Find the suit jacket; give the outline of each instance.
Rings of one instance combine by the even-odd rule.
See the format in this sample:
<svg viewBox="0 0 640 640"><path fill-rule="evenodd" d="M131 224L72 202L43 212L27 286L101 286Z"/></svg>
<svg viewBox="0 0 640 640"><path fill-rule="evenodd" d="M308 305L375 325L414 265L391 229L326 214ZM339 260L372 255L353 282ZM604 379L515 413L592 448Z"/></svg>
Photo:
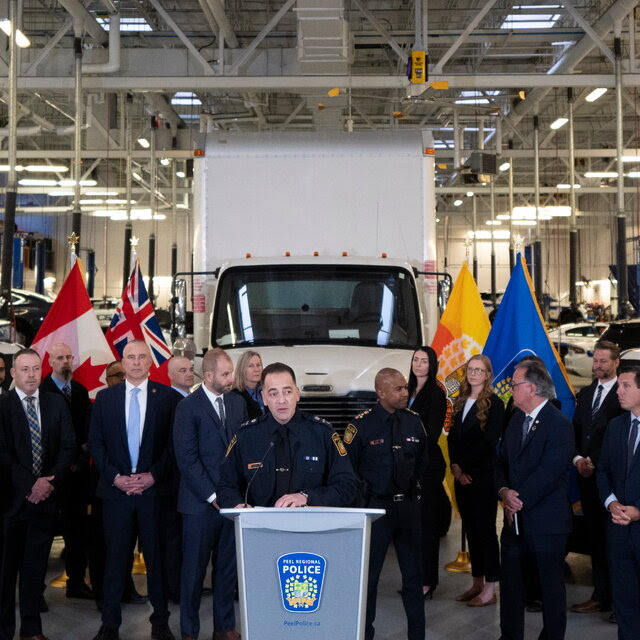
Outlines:
<svg viewBox="0 0 640 640"><path fill-rule="evenodd" d="M603 503L611 493L614 493L619 502L624 505L631 505L640 508L640 446L636 448L631 467L627 473L628 440L631 420L630 413L626 411L609 422L605 434L599 464L596 473L597 484L600 498ZM640 522L633 522L630 526L637 528L640 535Z"/></svg>
<svg viewBox="0 0 640 640"><path fill-rule="evenodd" d="M7 516L28 516L36 508L50 514L55 511L54 496L37 505L33 505L25 500L37 478L32 469L31 437L26 415L17 392L13 390L8 394L0 394L0 464L8 471L11 496L8 502ZM54 476L52 483L58 490L74 461L76 447L71 417L64 401L56 395L40 391L39 397L42 441L44 457L42 470L40 476Z"/></svg>
<svg viewBox="0 0 640 640"><path fill-rule="evenodd" d="M445 390L434 380L432 383L427 382L417 394L410 408L419 415L427 433L427 447L428 463L425 474L443 477L446 470L446 464L438 442L447 415L447 400Z"/></svg>
<svg viewBox="0 0 640 640"><path fill-rule="evenodd" d="M447 439L451 464L457 463L461 468L463 473L469 473L472 477L476 474L492 474L494 470L496 454L496 447L502 431L504 410L504 402L495 394L491 394L490 399L490 405L484 430L481 427L477 414L477 404L473 405L463 421L461 411L456 414Z"/></svg>
<svg viewBox="0 0 640 640"><path fill-rule="evenodd" d="M259 404L255 402L251 395L245 390L247 389L241 391L234 388L231 392L241 397L245 401L249 421L250 420L259 417L264 414ZM265 406L265 410L268 411L268 410Z"/></svg>
<svg viewBox="0 0 640 640"><path fill-rule="evenodd" d="M569 477L574 449L574 438L572 424L550 401L538 413L524 443L521 447L522 423L525 415L519 411L514 414L505 432L496 467L496 490L505 487L516 490L524 505L518 515L521 531L530 534L564 534L571 530L572 515L569 494Z"/></svg>
<svg viewBox="0 0 640 640"><path fill-rule="evenodd" d="M97 395L93 408L89 436L89 447L95 465L99 473L99 477L96 495L103 499L126 499L131 498L112 484L117 475L131 475L131 467L126 428L125 403L126 383L122 382L114 386L101 390ZM156 481L145 493L170 493L170 485L172 458L172 445L171 430L176 406L179 401L179 394L169 387L149 380L148 384L146 412L136 473L150 472Z"/></svg>
<svg viewBox="0 0 640 640"><path fill-rule="evenodd" d="M575 454L585 457L590 457L593 463L597 466L607 425L611 420L622 413L617 396L617 381L601 403L599 409L593 419L591 415L593 402L597 387L599 383L595 380L577 394L577 404L573 420L575 432L576 449Z"/></svg>
<svg viewBox="0 0 640 640"><path fill-rule="evenodd" d="M87 389L80 383L72 379L71 382L71 398L70 402L58 387L52 378L52 374L50 374L41 381L40 390L59 395L65 402L70 411L74 430L77 448L77 461L83 457L82 445L87 443L91 407L91 403Z"/></svg>
<svg viewBox="0 0 640 640"><path fill-rule="evenodd" d="M242 397L236 393L228 393L223 396L226 419L226 430L222 424L215 410L201 385L194 393L180 401L176 411L173 429L173 440L176 459L180 473L180 485L178 497L178 511L187 514L200 514L212 508L206 500L218 490L219 473L230 440L238 429L247 419L247 408Z"/></svg>

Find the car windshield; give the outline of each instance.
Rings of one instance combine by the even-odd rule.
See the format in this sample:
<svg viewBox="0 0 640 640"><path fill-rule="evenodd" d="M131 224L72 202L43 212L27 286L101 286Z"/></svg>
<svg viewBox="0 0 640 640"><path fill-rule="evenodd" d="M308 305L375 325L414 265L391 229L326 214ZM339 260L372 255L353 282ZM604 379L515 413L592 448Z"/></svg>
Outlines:
<svg viewBox="0 0 640 640"><path fill-rule="evenodd" d="M613 323L603 332L600 339L610 341L616 344L623 350L640 347L640 323L634 322L632 323Z"/></svg>
<svg viewBox="0 0 640 640"><path fill-rule="evenodd" d="M279 266L233 267L224 272L220 279L212 332L212 344L221 347L234 347L285 344L342 344L402 348L413 348L420 343L419 317L414 280L405 269L395 268L319 265Z"/></svg>

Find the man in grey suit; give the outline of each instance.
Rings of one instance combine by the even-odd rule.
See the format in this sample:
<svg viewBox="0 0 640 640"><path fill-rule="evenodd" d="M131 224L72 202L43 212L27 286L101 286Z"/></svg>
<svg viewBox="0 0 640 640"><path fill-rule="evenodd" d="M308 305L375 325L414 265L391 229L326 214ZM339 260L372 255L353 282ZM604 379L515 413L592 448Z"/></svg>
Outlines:
<svg viewBox="0 0 640 640"><path fill-rule="evenodd" d="M247 418L246 404L239 394L229 393L233 382L233 363L223 349L213 349L206 353L203 360L204 383L193 393L180 402L177 408L173 431L175 455L181 475L177 508L183 517L183 557L180 600L182 639L189 640L198 638L200 625L199 613L203 582L209 561L212 565L214 640L235 640L241 637L235 630L234 593L236 578L235 546L233 523L220 515L216 497L220 467L231 439L238 428Z"/></svg>

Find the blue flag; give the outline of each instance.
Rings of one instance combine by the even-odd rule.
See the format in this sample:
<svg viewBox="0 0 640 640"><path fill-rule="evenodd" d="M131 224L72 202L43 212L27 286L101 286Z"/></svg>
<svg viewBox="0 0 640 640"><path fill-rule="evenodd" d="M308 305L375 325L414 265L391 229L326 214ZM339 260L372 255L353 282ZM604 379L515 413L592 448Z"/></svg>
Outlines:
<svg viewBox="0 0 640 640"><path fill-rule="evenodd" d="M492 363L494 374L493 385L497 394L506 402L512 393L510 385L515 365L526 355L536 355L542 359L554 383L557 397L561 402L563 414L572 419L575 406L574 393L558 354L547 334L543 319L535 298L531 281L524 259L519 256L484 347L483 354L489 357Z"/></svg>

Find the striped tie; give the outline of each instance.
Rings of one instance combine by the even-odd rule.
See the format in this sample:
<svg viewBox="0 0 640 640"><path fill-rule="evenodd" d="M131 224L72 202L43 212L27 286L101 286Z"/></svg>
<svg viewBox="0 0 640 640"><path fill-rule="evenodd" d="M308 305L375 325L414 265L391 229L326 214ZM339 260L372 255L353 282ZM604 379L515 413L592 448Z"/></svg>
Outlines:
<svg viewBox="0 0 640 640"><path fill-rule="evenodd" d="M64 386L62 388L62 392L66 399L70 401L71 399L71 387L69 382L66 382Z"/></svg>
<svg viewBox="0 0 640 640"><path fill-rule="evenodd" d="M42 470L43 464L43 452L40 426L35 406L35 398L32 396L26 396L27 406L27 419L30 431L32 452L32 468L34 475L39 476Z"/></svg>
<svg viewBox="0 0 640 640"><path fill-rule="evenodd" d="M603 385L599 384L597 388L597 392L595 398L592 408L592 421L599 409L603 390Z"/></svg>

